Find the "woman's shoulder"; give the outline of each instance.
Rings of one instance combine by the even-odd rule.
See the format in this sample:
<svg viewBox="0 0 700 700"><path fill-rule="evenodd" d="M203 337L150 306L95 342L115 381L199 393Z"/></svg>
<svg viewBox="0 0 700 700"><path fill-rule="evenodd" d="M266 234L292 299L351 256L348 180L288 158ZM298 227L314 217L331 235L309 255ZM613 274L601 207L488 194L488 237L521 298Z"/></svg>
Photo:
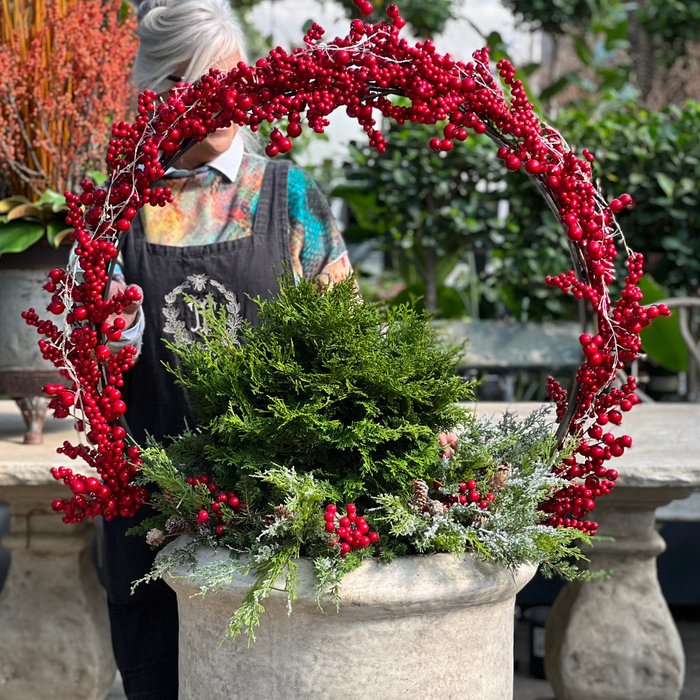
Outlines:
<svg viewBox="0 0 700 700"><path fill-rule="evenodd" d="M241 170L245 171L264 172L266 168L270 163L270 159L264 156L252 153L244 153L241 162Z"/></svg>

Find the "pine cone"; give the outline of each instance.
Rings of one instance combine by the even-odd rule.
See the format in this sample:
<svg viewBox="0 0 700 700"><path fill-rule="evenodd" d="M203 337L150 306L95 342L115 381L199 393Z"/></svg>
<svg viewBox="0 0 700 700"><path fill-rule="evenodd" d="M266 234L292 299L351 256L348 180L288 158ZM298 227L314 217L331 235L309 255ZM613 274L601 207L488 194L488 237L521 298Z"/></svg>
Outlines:
<svg viewBox="0 0 700 700"><path fill-rule="evenodd" d="M446 504L436 500L429 500L427 506L427 512L433 517L435 517L444 514L447 509L447 505Z"/></svg>
<svg viewBox="0 0 700 700"><path fill-rule="evenodd" d="M177 507L180 501L179 497L171 491L165 490L163 494L165 500L168 504L172 506Z"/></svg>
<svg viewBox="0 0 700 700"><path fill-rule="evenodd" d="M429 488L425 481L417 479L412 482L411 487L412 498L409 503L409 506L416 511L423 512L429 507L430 501L428 496Z"/></svg>
<svg viewBox="0 0 700 700"><path fill-rule="evenodd" d="M265 528L269 527L278 521L291 519L292 512L283 505L279 505L274 508L273 513L266 516L263 522Z"/></svg>
<svg viewBox="0 0 700 700"><path fill-rule="evenodd" d="M471 523L474 527L480 527L485 523L487 519L486 515L485 515L481 513L477 513L472 520Z"/></svg>
<svg viewBox="0 0 700 700"><path fill-rule="evenodd" d="M176 515L171 515L167 520L165 525L167 530L169 534L176 535L180 535L184 533L187 529L187 523L186 519L180 516Z"/></svg>
<svg viewBox="0 0 700 700"><path fill-rule="evenodd" d="M493 473L489 482L490 487L493 492L497 492L501 491L505 488L507 479L511 471L510 465L504 460L499 466L496 472Z"/></svg>
<svg viewBox="0 0 700 700"><path fill-rule="evenodd" d="M165 540L165 535L160 529L154 528L147 532L146 536L146 540L149 545L154 546L159 546L163 544Z"/></svg>

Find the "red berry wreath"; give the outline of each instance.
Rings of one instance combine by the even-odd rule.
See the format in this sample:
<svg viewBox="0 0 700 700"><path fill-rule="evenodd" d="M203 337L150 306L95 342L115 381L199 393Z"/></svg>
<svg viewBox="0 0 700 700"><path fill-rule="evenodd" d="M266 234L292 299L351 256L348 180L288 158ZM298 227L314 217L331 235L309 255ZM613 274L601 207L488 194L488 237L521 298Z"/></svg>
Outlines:
<svg viewBox="0 0 700 700"><path fill-rule="evenodd" d="M614 215L633 202L627 194L607 204L593 181L588 150L579 159L557 131L539 120L510 62L501 59L496 67L511 96L507 99L489 68L488 49L477 50L468 64L438 53L430 40L412 45L399 36L404 23L394 4L387 9L389 20L375 25L353 20L348 36L324 43L324 30L315 24L304 38L305 46L289 53L278 47L253 67L241 63L227 74L213 70L193 85L177 84L164 102L148 90L140 96L136 122L115 124L108 152L111 180L100 189L85 181L82 195L66 193L77 256L70 270L53 270L46 288L53 295L48 311L62 318L61 327L29 310L24 317L46 338L39 341L45 358L61 369L68 386L46 386L56 417L74 416L87 438L87 444L64 444L60 451L72 458L81 457L98 472L99 478L81 476L64 467L53 471L56 479L63 479L75 495L52 504L68 523L80 522L84 517L132 515L148 497L146 491L132 483L140 464L138 447L126 447L122 416L126 409L119 390L137 352L129 346L112 355L105 342L118 340L124 325L120 317L111 326L105 319L124 310L138 294L133 288L107 299L108 283L123 233L128 231L139 207L165 205L171 198L168 188L150 188L176 157L217 129L236 123L256 131L262 122L288 118L287 134L275 128L266 150L269 157L288 152L303 129L301 116L316 133L324 132L330 114L340 107L361 124L373 146L382 154L387 144L374 119L374 109L400 124L410 121L431 125L446 120L442 138L434 138L429 145L432 150L449 150L471 130L488 136L498 145L498 155L510 172L524 168L567 231L575 269L547 279L547 283L588 302L597 320L597 334L580 336L585 356L571 396L550 377L547 390L557 406L560 440L568 433L582 437L576 455L566 461L567 476L578 484L559 491L541 506L548 514L547 523L595 532L596 524L584 520L598 496L609 492L618 474L605 463L631 446L631 438L604 433L607 423L619 424L623 413L639 401L633 377L617 388L612 386L619 369L637 357L641 344L639 333L656 315L670 313L664 306L643 307L638 286L644 259L628 249ZM609 292L619 243L626 253L628 273L619 299L613 303ZM405 96L410 106L393 104L391 96ZM372 6L357 0L362 13ZM84 281L76 280L79 267Z"/></svg>

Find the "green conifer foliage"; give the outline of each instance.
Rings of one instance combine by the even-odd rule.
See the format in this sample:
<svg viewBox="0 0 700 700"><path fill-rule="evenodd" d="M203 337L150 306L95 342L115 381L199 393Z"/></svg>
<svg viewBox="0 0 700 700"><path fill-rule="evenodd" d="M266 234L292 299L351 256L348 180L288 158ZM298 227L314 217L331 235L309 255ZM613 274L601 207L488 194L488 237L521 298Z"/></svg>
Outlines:
<svg viewBox="0 0 700 700"><path fill-rule="evenodd" d="M361 302L353 278L321 289L316 282L301 280L296 286L282 278L280 295L272 301L259 302L258 326L245 325L237 338L230 335L224 315L216 316L210 308L202 308L211 329L203 343L172 345L182 364L174 373L189 393L202 428L201 435L184 435L187 450L199 452L199 465L215 465L219 484L236 484L244 475L272 465L293 466L299 473L312 472L344 498L383 493L405 494L414 478L430 478L439 453L436 433L451 430L466 420L466 412L454 403L471 398L471 387L453 372L460 349L441 346L427 316L406 306L383 311L376 305Z"/></svg>

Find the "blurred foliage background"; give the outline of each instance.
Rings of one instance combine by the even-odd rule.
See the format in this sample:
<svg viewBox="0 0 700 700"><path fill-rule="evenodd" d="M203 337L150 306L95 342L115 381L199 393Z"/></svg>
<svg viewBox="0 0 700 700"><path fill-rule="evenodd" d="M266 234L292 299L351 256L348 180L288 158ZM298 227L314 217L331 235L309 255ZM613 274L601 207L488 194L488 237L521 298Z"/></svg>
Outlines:
<svg viewBox="0 0 700 700"><path fill-rule="evenodd" d="M575 150L590 149L596 157L594 171L608 199L628 191L637 204L620 219L629 246L645 255L649 301L666 296L697 296L700 285L700 239L697 217L700 189L700 1L658 0L495 0L511 11L521 32L532 33L542 45L540 61L517 67L539 113L560 129ZM565 236L546 205L524 174L506 174L489 139L475 136L448 153L434 153L426 147L436 128L383 123L390 145L382 159L361 140L351 143L340 162L313 160L313 139L292 154L312 170L332 198L344 203L345 232L364 296L394 304L409 300L446 319L533 321L583 320L575 303L545 285L544 277L570 268ZM469 23L470 2L407 0L399 4L413 37L431 37L439 47L439 36L454 19ZM674 319L665 333L646 340L653 370L677 372L686 366L682 342ZM509 56L509 47L498 32L482 36L494 60ZM358 16L352 0L327 0L337 2L348 16ZM377 20L383 15L389 0L374 0ZM669 360L663 348L671 348Z"/></svg>

